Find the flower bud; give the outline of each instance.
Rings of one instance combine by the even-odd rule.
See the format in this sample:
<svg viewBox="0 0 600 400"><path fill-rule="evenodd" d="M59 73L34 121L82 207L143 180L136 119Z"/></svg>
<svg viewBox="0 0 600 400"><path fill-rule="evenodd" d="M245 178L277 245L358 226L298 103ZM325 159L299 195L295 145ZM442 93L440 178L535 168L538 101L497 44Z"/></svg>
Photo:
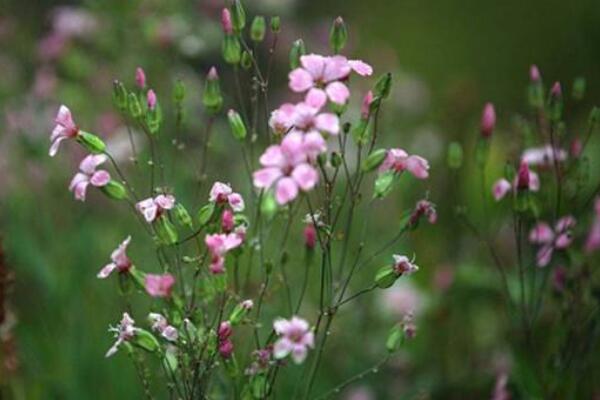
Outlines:
<svg viewBox="0 0 600 400"><path fill-rule="evenodd" d="M125 187L120 183L114 180L110 180L107 185L100 187L101 191L107 196L113 199L117 200L121 200L127 198L127 193Z"/></svg>
<svg viewBox="0 0 600 400"><path fill-rule="evenodd" d="M79 143L90 152L96 154L102 153L105 151L106 147L105 143L97 136L93 134L80 130L76 138L77 142Z"/></svg>
<svg viewBox="0 0 600 400"><path fill-rule="evenodd" d="M242 4L240 0L234 0L232 6L232 17L233 29L238 33L242 31L245 26L246 22L246 14Z"/></svg>
<svg viewBox="0 0 600 400"><path fill-rule="evenodd" d="M403 333L399 324L395 324L392 328L388 334L386 341L386 349L391 353L397 351L402 343Z"/></svg>
<svg viewBox="0 0 600 400"><path fill-rule="evenodd" d="M140 89L144 89L146 85L146 76L144 71L141 67L137 67L136 69L135 76L135 80L136 84Z"/></svg>
<svg viewBox="0 0 600 400"><path fill-rule="evenodd" d="M151 352L155 352L160 346L158 341L153 334L141 328L137 328L136 333L133 337L131 341L135 345L147 351Z"/></svg>
<svg viewBox="0 0 600 400"><path fill-rule="evenodd" d="M221 92L218 74L215 68L216 67L212 67L208 73L205 85L205 89L203 95L203 104L209 113L214 114L218 113L221 109L223 102L223 98Z"/></svg>
<svg viewBox="0 0 600 400"><path fill-rule="evenodd" d="M290 64L291 69L297 69L300 65L300 57L306 54L306 48L303 39L297 39L292 45L289 56Z"/></svg>
<svg viewBox="0 0 600 400"><path fill-rule="evenodd" d="M250 34L251 40L256 42L260 42L264 39L266 30L266 21L264 16L256 16L253 20L250 30Z"/></svg>
<svg viewBox="0 0 600 400"><path fill-rule="evenodd" d="M232 134L236 140L241 141L245 139L247 135L247 131L244 123L239 113L232 109L230 109L227 114L228 119Z"/></svg>
<svg viewBox="0 0 600 400"><path fill-rule="evenodd" d="M338 16L334 21L330 30L329 41L330 47L334 54L339 54L346 44L348 35L346 26L341 16Z"/></svg>
<svg viewBox="0 0 600 400"><path fill-rule="evenodd" d="M149 110L153 110L155 109L157 100L155 92L151 89L147 91L147 106Z"/></svg>
<svg viewBox="0 0 600 400"><path fill-rule="evenodd" d="M249 70L252 66L252 57L251 53L245 50L242 53L240 63L241 67L245 70Z"/></svg>
<svg viewBox="0 0 600 400"><path fill-rule="evenodd" d="M231 17L231 14L228 8L224 8L222 9L221 18L221 23L223 31L226 35L230 35L233 33L233 29Z"/></svg>
<svg viewBox="0 0 600 400"><path fill-rule="evenodd" d="M554 83L551 89L550 95L554 98L558 98L562 97L562 88L560 82L559 83L558 81Z"/></svg>
<svg viewBox="0 0 600 400"><path fill-rule="evenodd" d="M181 79L177 79L174 86L173 91L173 98L176 103L180 103L184 100L185 96L185 86L182 80Z"/></svg>
<svg viewBox="0 0 600 400"><path fill-rule="evenodd" d="M451 142L448 148L447 161L448 167L452 169L458 169L462 166L463 158L463 150L461 144L458 142Z"/></svg>
<svg viewBox="0 0 600 400"><path fill-rule="evenodd" d="M375 276L375 283L378 287L383 289L391 287L400 276L394 269L393 267L388 265L383 267L378 270Z"/></svg>
<svg viewBox="0 0 600 400"><path fill-rule="evenodd" d="M233 343L228 339L219 344L219 353L222 357L226 359L230 358L233 352L234 348Z"/></svg>
<svg viewBox="0 0 600 400"><path fill-rule="evenodd" d="M223 41L222 48L222 54L225 61L229 64L235 65L239 63L241 59L241 46L239 41L237 37L232 35L226 35Z"/></svg>
<svg viewBox="0 0 600 400"><path fill-rule="evenodd" d="M518 190L527 190L529 189L530 181L530 173L528 163L523 161L520 165L517 176L517 185L516 185Z"/></svg>
<svg viewBox="0 0 600 400"><path fill-rule="evenodd" d="M303 233L304 237L304 241L306 248L310 250L314 249L314 248L316 244L317 234L316 229L313 223L310 223L305 226Z"/></svg>
<svg viewBox="0 0 600 400"><path fill-rule="evenodd" d="M115 80L113 83L113 101L116 107L122 112L127 111L127 91L124 86L122 82Z"/></svg>
<svg viewBox="0 0 600 400"><path fill-rule="evenodd" d="M137 119L141 117L143 112L142 107L138 98L135 93L129 93L128 95L128 99L129 113L132 118Z"/></svg>
<svg viewBox="0 0 600 400"><path fill-rule="evenodd" d="M538 68L535 64L530 67L530 83L528 91L528 98L530 106L531 106L537 109L543 107L544 97L544 92L540 73Z"/></svg>
<svg viewBox="0 0 600 400"><path fill-rule="evenodd" d="M253 301L245 300L235 306L230 315L229 320L232 325L236 325L249 313L253 306Z"/></svg>
<svg viewBox="0 0 600 400"><path fill-rule="evenodd" d="M178 223L183 226L186 226L191 228L193 225L192 219L189 213L185 207L181 204L179 203L175 206L174 211L174 213Z"/></svg>
<svg viewBox="0 0 600 400"><path fill-rule="evenodd" d="M374 91L375 96L379 98L384 99L388 97L391 90L391 80L392 78L391 73L386 73L379 78L375 86Z"/></svg>
<svg viewBox="0 0 600 400"><path fill-rule="evenodd" d="M209 203L201 208L198 212L197 217L198 223L203 226L207 224L211 219L214 213L215 208L214 203Z"/></svg>
<svg viewBox="0 0 600 400"><path fill-rule="evenodd" d="M219 339L219 341L223 341L229 339L233 331L232 328L231 323L228 321L222 321L219 326L217 334Z"/></svg>
<svg viewBox="0 0 600 400"><path fill-rule="evenodd" d="M275 33L279 33L281 28L281 21L279 16L272 16L270 20L270 27L272 32Z"/></svg>
<svg viewBox="0 0 600 400"><path fill-rule="evenodd" d="M234 230L234 217L233 212L229 209L227 209L223 211L221 218L221 227L224 232L228 233Z"/></svg>
<svg viewBox="0 0 600 400"><path fill-rule="evenodd" d="M386 158L387 154L387 149L378 149L370 153L367 158L363 162L361 168L362 172L369 172L374 170L380 166Z"/></svg>
<svg viewBox="0 0 600 400"><path fill-rule="evenodd" d="M562 94L562 90L561 86L559 82L555 82L552 87L550 93L549 106L548 110L549 114L549 117L552 121L557 122L561 119L563 104Z"/></svg>
<svg viewBox="0 0 600 400"><path fill-rule="evenodd" d="M480 132L484 138L489 138L492 134L495 128L496 122L496 115L494 105L490 102L485 104L481 117L480 126Z"/></svg>

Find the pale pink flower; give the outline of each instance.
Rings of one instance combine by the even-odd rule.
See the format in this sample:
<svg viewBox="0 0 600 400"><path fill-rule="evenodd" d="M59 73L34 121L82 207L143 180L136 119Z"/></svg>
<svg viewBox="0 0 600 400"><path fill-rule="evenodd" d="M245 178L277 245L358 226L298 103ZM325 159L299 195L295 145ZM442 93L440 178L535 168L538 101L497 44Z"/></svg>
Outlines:
<svg viewBox="0 0 600 400"><path fill-rule="evenodd" d="M228 203L234 212L241 212L245 209L245 204L242 196L238 193L234 193L230 185L216 181L213 185L210 191L209 196L209 201L219 204Z"/></svg>
<svg viewBox="0 0 600 400"><path fill-rule="evenodd" d="M178 340L179 334L177 330L174 326L168 324L167 320L162 314L156 313L149 313L148 320L150 321L152 330L158 333L164 338L169 341L174 342Z"/></svg>
<svg viewBox="0 0 600 400"><path fill-rule="evenodd" d="M254 304L252 300L251 299L247 299L243 301L239 304L246 310L250 310L253 308Z"/></svg>
<svg viewBox="0 0 600 400"><path fill-rule="evenodd" d="M243 243L243 238L236 233L231 233L229 234L210 234L205 236L205 243L211 255L211 263L209 268L213 274L224 273L224 262L226 253L235 248L239 247Z"/></svg>
<svg viewBox="0 0 600 400"><path fill-rule="evenodd" d="M571 216L565 216L558 220L553 230L547 222L538 222L532 229L529 234L529 239L530 243L540 246L536 256L536 262L539 267L544 267L549 264L553 256L554 250L563 250L567 248L571 245L573 239L571 230L576 224L576 220Z"/></svg>
<svg viewBox="0 0 600 400"><path fill-rule="evenodd" d="M51 142L51 146L49 152L49 156L55 156L62 141L66 139L71 139L77 137L79 133L79 129L74 122L72 116L71 111L65 105L61 105L55 119L56 124L53 130L50 138Z"/></svg>
<svg viewBox="0 0 600 400"><path fill-rule="evenodd" d="M260 163L264 168L254 172L253 177L254 187L267 189L275 185L275 198L280 205L284 205L296 198L300 190L309 191L318 183L319 175L316 169L310 163L310 156L314 151L314 144L307 139L308 135L304 135L296 131L286 135L280 145L273 145L267 148L260 158Z"/></svg>
<svg viewBox="0 0 600 400"><path fill-rule="evenodd" d="M137 67L135 73L135 81L137 86L141 89L145 88L146 84L146 76L144 71L141 67Z"/></svg>
<svg viewBox="0 0 600 400"><path fill-rule="evenodd" d="M147 106L149 110L154 110L156 106L157 98L155 93L151 88L147 93Z"/></svg>
<svg viewBox="0 0 600 400"><path fill-rule="evenodd" d="M144 217L147 222L150 223L152 222L162 215L165 211L170 210L175 206L175 196L161 194L153 198L148 198L141 201L136 204L136 208Z"/></svg>
<svg viewBox="0 0 600 400"><path fill-rule="evenodd" d="M155 297L170 297L172 288L175 283L175 279L172 275L167 273L167 274L158 275L156 274L146 274L144 282L146 291L150 296Z"/></svg>
<svg viewBox="0 0 600 400"><path fill-rule="evenodd" d="M350 95L349 91L345 84L339 81L346 78L352 70L361 75L368 75L372 74L372 68L367 64L359 60L348 60L342 56L325 57L320 55L312 54L302 56L300 59L301 66L290 72L289 77L289 87L295 92L304 92L309 91L308 96L317 96L322 99L329 98L333 103L340 104L345 104Z"/></svg>
<svg viewBox="0 0 600 400"><path fill-rule="evenodd" d="M510 400L511 396L507 389L508 377L507 373L500 373L497 377L495 387L492 396L491 400Z"/></svg>
<svg viewBox="0 0 600 400"><path fill-rule="evenodd" d="M563 149L558 148L554 148L549 144L539 147L526 149L523 153L521 157L521 161L525 162L531 166L537 166L550 167L554 166L555 157L558 162L562 162L566 160L568 156L567 152Z"/></svg>
<svg viewBox="0 0 600 400"><path fill-rule="evenodd" d="M80 171L73 178L69 186L69 190L73 192L77 200L85 201L87 188L89 184L91 184L96 187L102 187L108 184L111 179L110 174L104 170L96 170L96 168L107 160L106 156L102 154L98 155L88 155L82 160L79 166Z"/></svg>
<svg viewBox="0 0 600 400"><path fill-rule="evenodd" d="M285 103L271 113L271 116L269 120L269 125L275 134L282 135L286 133L293 127L294 121L295 105L289 103Z"/></svg>
<svg viewBox="0 0 600 400"><path fill-rule="evenodd" d="M130 260L126 253L129 244L131 240L131 236L128 236L112 253L110 258L112 262L103 267L97 275L98 278L102 279L106 278L115 270L121 273L128 272L132 265Z"/></svg>
<svg viewBox="0 0 600 400"><path fill-rule="evenodd" d="M281 337L275 343L273 349L274 358L282 359L291 354L292 360L297 364L303 363L307 355L308 349L314 347L314 334L310 328L308 322L294 315L290 320L282 319L278 319L273 323L275 333Z"/></svg>
<svg viewBox="0 0 600 400"><path fill-rule="evenodd" d="M403 255L399 255L393 254L394 263L393 268L396 273L400 275L410 275L419 270L419 267L415 264L407 257Z"/></svg>
<svg viewBox="0 0 600 400"><path fill-rule="evenodd" d="M429 164L427 160L417 155L410 155L402 149L398 148L392 148L387 151L387 156L379 168L379 172L383 172L391 170L400 173L406 170L410 172L414 176L419 179L426 179L429 175Z"/></svg>
<svg viewBox="0 0 600 400"><path fill-rule="evenodd" d="M115 327L110 327L108 331L114 332L117 339L111 348L107 352L104 357L110 357L116 353L122 343L131 340L135 336L139 329L134 326L135 321L130 317L128 313L123 313L123 317L119 324Z"/></svg>
<svg viewBox="0 0 600 400"><path fill-rule="evenodd" d="M496 122L496 115L494 105L490 102L485 104L482 114L480 124L480 129L482 136L486 138L491 136L495 128Z"/></svg>
<svg viewBox="0 0 600 400"><path fill-rule="evenodd" d="M320 99L309 94L307 97L306 102L302 102L295 105L292 117L294 128L308 135L317 135L321 132L325 132L333 135L337 135L340 129L339 120L335 114L331 113L319 113L320 104ZM324 147L324 141L321 139L321 142Z"/></svg>

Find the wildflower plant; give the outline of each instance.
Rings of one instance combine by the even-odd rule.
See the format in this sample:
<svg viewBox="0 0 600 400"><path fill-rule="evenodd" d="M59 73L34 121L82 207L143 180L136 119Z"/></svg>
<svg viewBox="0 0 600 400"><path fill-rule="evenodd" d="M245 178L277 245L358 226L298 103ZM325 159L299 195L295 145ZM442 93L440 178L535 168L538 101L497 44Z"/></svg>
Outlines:
<svg viewBox="0 0 600 400"><path fill-rule="evenodd" d="M435 224L437 216L434 204L424 199L397 217L400 222L390 240L382 244L368 242L368 220L355 220L358 210L385 205L386 196L401 183L410 184L429 178L428 160L399 148L378 148L380 114L391 87L391 75L386 73L372 83L373 68L365 62L343 56L348 33L343 19L335 19L330 34L331 55L309 54L303 41L295 41L291 48L288 101L271 110L269 99L273 69L273 55L278 45L281 23L278 17L256 16L249 24L242 1L236 0L221 12L223 58L234 78L235 94L228 96L222 91L219 71L213 66L207 73L202 99L205 116L201 151L191 156L199 159L198 181L184 184L197 185L200 195L189 200L178 194L178 186L165 180L163 154L158 139L169 135L166 117L173 106L176 128L182 123L186 87L182 81L176 82L171 102L151 87L152 80L140 66L135 72L135 88L114 81L113 103L129 126L129 134L143 136L130 141L133 165L124 165L113 156L100 136L80 130L67 106L60 106L49 152L52 156L72 138L88 152L70 186L77 200L85 201L95 189L123 205L148 236L139 238L129 232L96 277L111 282L115 275L125 306L119 323L110 329L116 338L105 356L131 355L148 398L153 398L155 386L169 391L172 397L185 399L231 397L248 399L274 397L278 379L291 369L302 368L304 379L298 382L295 397L308 399L317 397L314 388L327 343L339 313L367 293L388 288L398 279L418 271L415 258L393 253L399 241L417 228L421 219ZM218 120L226 121L244 164L246 185L232 186L227 176L207 176L207 166L211 163L210 138ZM415 336L416 323L408 316L392 328L388 338L381 340L382 366L405 339ZM138 265L131 249L156 254L156 266ZM352 279L359 270L371 270L371 285L362 288ZM361 78L373 86L366 94L355 94L352 83ZM348 112L352 97L363 103L357 121ZM149 299L149 310L139 310L131 301L132 295ZM349 381L321 395L330 398ZM260 45L267 42L267 57L261 57ZM146 146L136 148L137 141L144 141ZM382 256L388 261L378 266Z"/></svg>

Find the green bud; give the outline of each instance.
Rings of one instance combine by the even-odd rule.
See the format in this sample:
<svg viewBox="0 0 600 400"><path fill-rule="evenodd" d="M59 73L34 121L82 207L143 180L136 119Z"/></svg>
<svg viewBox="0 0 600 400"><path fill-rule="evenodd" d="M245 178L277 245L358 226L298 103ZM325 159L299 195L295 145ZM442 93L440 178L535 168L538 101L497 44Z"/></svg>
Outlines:
<svg viewBox="0 0 600 400"><path fill-rule="evenodd" d="M185 86L182 80L181 79L177 79L174 86L173 91L173 98L176 103L180 103L184 100L185 96Z"/></svg>
<svg viewBox="0 0 600 400"><path fill-rule="evenodd" d="M158 341L153 334L143 329L138 328L131 342L138 347L150 352L154 352L159 349L160 345Z"/></svg>
<svg viewBox="0 0 600 400"><path fill-rule="evenodd" d="M375 283L378 287L383 289L391 287L400 276L393 268L393 267L388 265L380 268L377 272L375 276Z"/></svg>
<svg viewBox="0 0 600 400"><path fill-rule="evenodd" d="M388 171L380 175L379 175L375 182L374 198L382 198L388 195L391 191L393 187L395 180L395 173L392 171Z"/></svg>
<svg viewBox="0 0 600 400"><path fill-rule="evenodd" d="M214 213L215 207L214 203L209 203L201 208L198 213L197 215L197 219L200 225L203 226L207 224L211 219Z"/></svg>
<svg viewBox="0 0 600 400"><path fill-rule="evenodd" d="M260 42L264 39L266 30L266 19L262 16L255 16L251 25L250 34L251 40L256 42Z"/></svg>
<svg viewBox="0 0 600 400"><path fill-rule="evenodd" d="M247 131L244 123L239 113L232 109L230 109L227 114L228 119L232 134L236 140L241 141L245 139L247 135Z"/></svg>
<svg viewBox="0 0 600 400"><path fill-rule="evenodd" d="M263 194L260 206L261 212L267 219L271 219L276 213L278 209L276 201L272 192L267 192Z"/></svg>
<svg viewBox="0 0 600 400"><path fill-rule="evenodd" d="M170 245L174 244L178 241L178 237L177 230L169 220L166 215L163 215L157 219L154 225L158 236L162 243L166 245Z"/></svg>
<svg viewBox="0 0 600 400"><path fill-rule="evenodd" d="M249 70L252 66L252 54L245 50L242 53L240 63L241 67L245 70Z"/></svg>
<svg viewBox="0 0 600 400"><path fill-rule="evenodd" d="M203 95L203 104L208 112L212 114L218 113L221 109L223 102L223 98L221 92L218 74L215 68L216 67L212 67L208 73L205 85L205 89Z"/></svg>
<svg viewBox="0 0 600 400"><path fill-rule="evenodd" d="M363 162L361 168L362 172L369 172L374 170L380 166L386 158L387 154L387 149L377 149L370 154Z"/></svg>
<svg viewBox="0 0 600 400"><path fill-rule="evenodd" d="M244 317L248 315L253 306L252 300L247 300L239 303L235 306L230 315L228 319L231 324L235 325L239 324Z"/></svg>
<svg viewBox="0 0 600 400"><path fill-rule="evenodd" d="M281 28L281 21L279 16L273 16L272 18L271 16L270 23L271 31L274 33L279 33Z"/></svg>
<svg viewBox="0 0 600 400"><path fill-rule="evenodd" d="M399 324L395 324L392 328L388 334L386 342L386 349L391 353L397 351L402 343L404 336L403 330Z"/></svg>
<svg viewBox="0 0 600 400"><path fill-rule="evenodd" d="M225 61L229 64L235 65L239 63L241 59L241 46L239 41L237 37L233 35L226 35L223 40L222 47L222 54Z"/></svg>
<svg viewBox="0 0 600 400"><path fill-rule="evenodd" d="M90 152L96 154L102 153L105 151L106 147L105 143L97 136L93 134L80 130L79 130L76 141L79 143Z"/></svg>
<svg viewBox="0 0 600 400"><path fill-rule="evenodd" d="M141 117L143 113L143 110L139 99L137 95L136 94L132 92L128 94L128 101L129 113L132 118L137 119Z"/></svg>
<svg viewBox="0 0 600 400"><path fill-rule="evenodd" d="M461 167L463 160L463 150L461 144L458 142L453 142L448 145L447 159L447 163L449 168L454 169L458 169Z"/></svg>
<svg viewBox="0 0 600 400"><path fill-rule="evenodd" d="M334 21L330 30L329 41L330 47L335 54L339 54L342 49L344 48L347 41L348 34L347 29L343 20L342 17L337 17Z"/></svg>
<svg viewBox="0 0 600 400"><path fill-rule="evenodd" d="M116 107L122 112L126 111L127 109L128 100L127 91L124 86L122 82L115 80L113 83L113 101Z"/></svg>
<svg viewBox="0 0 600 400"><path fill-rule="evenodd" d="M339 153L334 151L334 152L331 153L330 160L331 165L335 168L339 167L342 163L342 159Z"/></svg>
<svg viewBox="0 0 600 400"><path fill-rule="evenodd" d="M246 14L242 4L240 0L234 0L231 9L232 19L232 23L234 30L238 33L242 31L245 26L246 22Z"/></svg>
<svg viewBox="0 0 600 400"><path fill-rule="evenodd" d="M102 192L107 196L113 199L117 200L121 200L127 198L127 193L125 187L120 183L114 180L110 180L107 185L101 187Z"/></svg>
<svg viewBox="0 0 600 400"><path fill-rule="evenodd" d="M306 48L303 40L298 38L292 45L289 56L290 65L291 69L297 69L300 65L300 57L306 54Z"/></svg>
<svg viewBox="0 0 600 400"><path fill-rule="evenodd" d="M193 224L192 219L189 213L185 207L181 204L179 203L175 206L174 213L178 223L183 226L188 226L186 227L192 228Z"/></svg>
<svg viewBox="0 0 600 400"><path fill-rule="evenodd" d="M581 100L584 96L586 88L586 82L585 78L581 77L577 77L579 78L576 78L573 84L572 95L575 100Z"/></svg>
<svg viewBox="0 0 600 400"><path fill-rule="evenodd" d="M391 90L392 77L391 73L386 73L379 78L375 86L374 91L375 97L379 98L384 99L388 97Z"/></svg>
<svg viewBox="0 0 600 400"><path fill-rule="evenodd" d="M146 119L146 124L151 134L157 134L160 129L162 122L163 117L162 115L162 111L158 103L156 103L155 108L147 110Z"/></svg>

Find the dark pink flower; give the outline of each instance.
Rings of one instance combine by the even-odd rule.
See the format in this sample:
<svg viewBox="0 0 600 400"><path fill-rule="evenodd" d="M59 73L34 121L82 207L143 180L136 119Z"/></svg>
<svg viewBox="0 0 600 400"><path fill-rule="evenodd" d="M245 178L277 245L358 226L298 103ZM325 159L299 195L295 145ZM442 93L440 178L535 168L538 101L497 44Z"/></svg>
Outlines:
<svg viewBox="0 0 600 400"><path fill-rule="evenodd" d="M411 261L407 256L394 254L393 256L394 262L393 268L396 273L400 275L410 275L419 270L418 266Z"/></svg>
<svg viewBox="0 0 600 400"><path fill-rule="evenodd" d="M422 200L418 201L412 214L409 220L409 225L415 225L419 220L422 216L426 216L430 224L435 224L437 221L437 212L434 204L427 200Z"/></svg>
<svg viewBox="0 0 600 400"><path fill-rule="evenodd" d="M317 234L315 227L313 223L310 223L305 226L303 233L304 235L304 242L306 247L310 249L314 248L316 244Z"/></svg>
<svg viewBox="0 0 600 400"><path fill-rule="evenodd" d="M110 174L104 170L96 170L97 167L107 160L106 156L102 154L98 155L88 155L82 160L79 167L80 171L73 178L69 186L69 190L73 192L77 200L85 201L87 188L89 184L91 184L96 187L102 187L108 184L111 179Z"/></svg>
<svg viewBox="0 0 600 400"><path fill-rule="evenodd" d="M239 247L243 241L243 237L236 233L230 233L228 234L210 234L205 236L205 243L211 255L211 260L210 269L212 273L217 274L225 272L224 265L225 257L226 253L235 248Z"/></svg>
<svg viewBox="0 0 600 400"><path fill-rule="evenodd" d="M221 23L223 31L226 35L230 35L234 32L233 31L231 16L230 12L228 8L224 8L222 9L221 18Z"/></svg>
<svg viewBox="0 0 600 400"><path fill-rule="evenodd" d="M227 233L231 232L234 228L234 217L233 212L229 209L225 209L227 210L224 210L221 216L221 227L223 231Z"/></svg>
<svg viewBox="0 0 600 400"><path fill-rule="evenodd" d="M145 288L148 294L153 297L170 297L172 288L175 283L175 279L172 275L167 273L167 274L158 275L156 274L147 274L145 277Z"/></svg>
<svg viewBox="0 0 600 400"><path fill-rule="evenodd" d="M132 265L130 260L126 253L129 244L131 240L131 236L129 236L111 253L111 260L112 262L103 267L97 275L98 278L102 279L106 278L115 270L121 273L124 273L129 271Z"/></svg>
<svg viewBox="0 0 600 400"><path fill-rule="evenodd" d="M429 164L427 160L417 155L410 155L402 149L398 148L392 148L387 151L387 156L379 168L379 172L384 172L390 170L400 173L406 170L410 172L414 176L419 179L426 179L429 175Z"/></svg>
<svg viewBox="0 0 600 400"><path fill-rule="evenodd" d="M221 342L220 341L219 348L219 353L222 357L226 359L230 358L233 352L234 348L233 344L231 340L228 339Z"/></svg>

